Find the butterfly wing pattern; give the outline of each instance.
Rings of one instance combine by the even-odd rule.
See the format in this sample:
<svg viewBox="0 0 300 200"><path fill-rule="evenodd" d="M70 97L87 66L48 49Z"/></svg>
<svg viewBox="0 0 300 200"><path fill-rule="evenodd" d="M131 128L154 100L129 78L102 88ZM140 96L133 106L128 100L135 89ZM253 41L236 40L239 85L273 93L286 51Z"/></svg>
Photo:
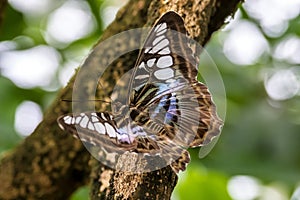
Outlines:
<svg viewBox="0 0 300 200"><path fill-rule="evenodd" d="M103 112L81 113L77 115L69 114L59 117L58 122L61 128L86 144L98 147L98 151L105 152L105 160L108 154L120 155L129 152L142 155L143 158L159 156L165 161L164 166L170 165L176 173L185 169L190 160L187 148L206 145L216 136L220 133L222 122L217 115L215 106L212 100L210 93L205 85L197 81L197 63L189 43L183 20L177 13L171 11L164 14L152 28L141 50L130 79L128 95L125 105L111 112Z"/></svg>

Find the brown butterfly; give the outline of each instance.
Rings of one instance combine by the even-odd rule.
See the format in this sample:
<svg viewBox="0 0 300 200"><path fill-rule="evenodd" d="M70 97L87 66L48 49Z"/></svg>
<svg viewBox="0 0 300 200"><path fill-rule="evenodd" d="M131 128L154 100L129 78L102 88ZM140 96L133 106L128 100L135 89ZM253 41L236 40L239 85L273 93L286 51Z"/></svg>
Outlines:
<svg viewBox="0 0 300 200"><path fill-rule="evenodd" d="M188 44L187 32L184 26L183 19L176 13L171 11L164 14L153 27L145 41L144 45L140 52L129 82L129 95L125 102L115 110L111 112L86 112L75 115L71 114L64 115L58 118L58 122L61 128L75 137L81 139L83 143L97 147L103 160L108 159L108 155L119 156L127 152L140 155L147 161L142 171L153 170L153 165L157 165L158 169L169 164L176 173L185 169L190 160L187 148L202 146L207 144L218 135L223 124L217 115L215 106L212 100L211 95L206 86L196 80L197 74L197 63L192 51ZM154 164L153 158L161 157L164 164Z"/></svg>

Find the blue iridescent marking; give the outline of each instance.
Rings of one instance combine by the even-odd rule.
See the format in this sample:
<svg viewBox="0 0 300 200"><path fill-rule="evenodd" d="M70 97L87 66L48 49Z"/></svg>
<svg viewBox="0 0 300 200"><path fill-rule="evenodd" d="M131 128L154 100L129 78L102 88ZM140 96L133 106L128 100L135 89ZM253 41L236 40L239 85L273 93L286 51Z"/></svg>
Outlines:
<svg viewBox="0 0 300 200"><path fill-rule="evenodd" d="M177 122L177 111L178 103L175 94L171 93L172 94L165 95L161 98L153 113L151 114L151 118L154 119L163 113L164 115L164 116L163 120L165 124L169 124L175 122Z"/></svg>
<svg viewBox="0 0 300 200"><path fill-rule="evenodd" d="M173 93L172 95L169 99L168 102L169 100L169 105L165 118L165 122L163 123L169 124L171 122L177 122L177 114L176 116L177 104L178 104L177 101L176 97Z"/></svg>

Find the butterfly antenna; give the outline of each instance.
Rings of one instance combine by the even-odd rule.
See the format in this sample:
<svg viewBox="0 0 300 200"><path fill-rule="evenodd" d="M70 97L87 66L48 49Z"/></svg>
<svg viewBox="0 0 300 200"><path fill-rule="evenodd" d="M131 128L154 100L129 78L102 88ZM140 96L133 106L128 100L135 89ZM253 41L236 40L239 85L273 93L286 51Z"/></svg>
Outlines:
<svg viewBox="0 0 300 200"><path fill-rule="evenodd" d="M92 101L99 102L108 103L112 103L104 100L98 99L94 99L80 100L75 100L61 99L61 101L68 102L88 102Z"/></svg>

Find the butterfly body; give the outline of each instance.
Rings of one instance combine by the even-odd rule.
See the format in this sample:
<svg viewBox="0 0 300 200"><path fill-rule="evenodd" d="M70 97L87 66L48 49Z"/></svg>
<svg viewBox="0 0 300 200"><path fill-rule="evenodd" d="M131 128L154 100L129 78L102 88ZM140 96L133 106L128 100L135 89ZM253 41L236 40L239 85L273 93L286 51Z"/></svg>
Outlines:
<svg viewBox="0 0 300 200"><path fill-rule="evenodd" d="M137 154L150 165L149 158L160 156L165 160L165 165L170 165L175 172L185 169L186 165L190 160L187 148L201 146L210 142L212 138L219 134L222 123L217 114L209 92L205 85L196 80L197 72L197 63L189 46L183 20L176 12L168 12L161 17L150 32L139 55L129 82L129 89L127 95L112 103L112 112L96 112L64 115L58 118L59 125L66 131L90 145L98 147L98 151L104 151L107 155L102 160L106 160L108 154L116 154L123 155L127 152ZM122 104L123 98L127 100Z"/></svg>

